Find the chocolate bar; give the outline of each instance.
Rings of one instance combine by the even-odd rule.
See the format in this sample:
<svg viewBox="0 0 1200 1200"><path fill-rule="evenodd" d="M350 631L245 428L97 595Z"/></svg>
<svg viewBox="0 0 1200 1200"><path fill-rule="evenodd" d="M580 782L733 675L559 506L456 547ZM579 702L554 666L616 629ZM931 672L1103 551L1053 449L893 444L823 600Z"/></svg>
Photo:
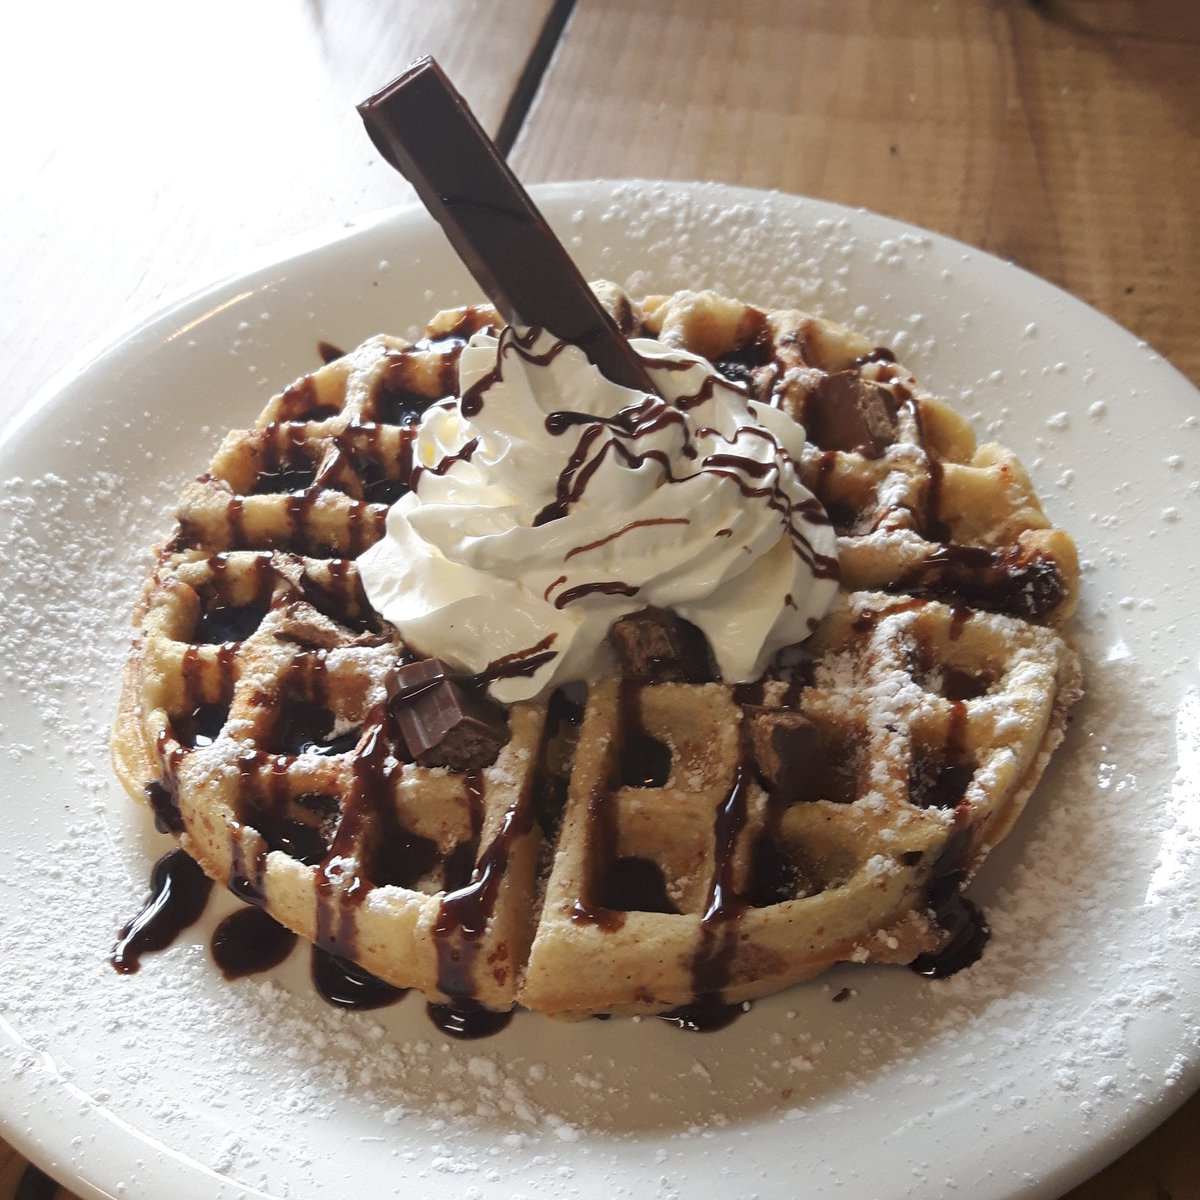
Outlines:
<svg viewBox="0 0 1200 1200"><path fill-rule="evenodd" d="M456 771L477 770L492 763L510 736L503 709L452 679L445 664L434 658L397 666L392 675L393 694L392 709L410 757L426 766L444 766Z"/></svg>
<svg viewBox="0 0 1200 1200"><path fill-rule="evenodd" d="M580 348L608 380L652 395L656 391L642 362L588 286L580 272L465 103L434 60L428 56L411 65L406 72L357 107L371 138L385 159L410 180L429 212L438 220L457 253L508 324L539 327Z"/></svg>

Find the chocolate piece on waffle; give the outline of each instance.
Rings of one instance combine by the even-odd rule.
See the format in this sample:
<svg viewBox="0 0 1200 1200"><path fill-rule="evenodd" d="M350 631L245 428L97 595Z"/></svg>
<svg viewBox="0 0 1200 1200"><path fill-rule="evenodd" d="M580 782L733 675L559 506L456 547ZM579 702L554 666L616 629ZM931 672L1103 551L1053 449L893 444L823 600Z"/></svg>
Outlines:
<svg viewBox="0 0 1200 1200"><path fill-rule="evenodd" d="M814 444L827 451L855 452L865 458L878 458L898 439L899 431L894 398L886 389L866 379L856 369L823 374L796 414Z"/></svg>
<svg viewBox="0 0 1200 1200"><path fill-rule="evenodd" d="M564 1017L732 1003L770 992L841 961L908 962L945 944L950 906L988 848L1009 830L1060 737L1080 684L1075 656L1057 629L1074 607L1079 571L1070 537L1050 526L1020 465L1000 446L977 446L966 424L890 358L845 329L797 312L767 312L703 292L632 302L609 284L596 288L622 330L703 354L755 396L809 425L801 471L837 526L844 592L808 644L782 652L763 680L736 686L713 680L711 660L685 621L653 610L619 621L611 636L618 673L593 687L582 710L562 693L499 713L438 663L421 659L366 603L354 559L382 535L387 507L414 483L414 429L424 410L457 390L457 355L471 333L498 324L486 306L440 313L417 344L380 336L299 381L269 402L253 429L231 434L183 499L142 594L113 746L119 777L212 877L326 950L432 999L509 1010L516 1002Z"/></svg>
<svg viewBox="0 0 1200 1200"><path fill-rule="evenodd" d="M369 134L385 159L408 179L462 260L510 325L542 326L559 338L579 346L607 377L627 387L654 393L653 384L643 364L618 331L611 313L601 304L500 153L435 60L427 55L358 107Z"/></svg>
<svg viewBox="0 0 1200 1200"><path fill-rule="evenodd" d="M609 639L615 651L623 674L649 682L711 682L716 675L707 643L701 630L667 610L648 608L616 620L610 630Z"/></svg>
<svg viewBox="0 0 1200 1200"><path fill-rule="evenodd" d="M795 708L776 708L757 705L742 705L742 737L756 777L766 792L802 798L825 761L819 728Z"/></svg>

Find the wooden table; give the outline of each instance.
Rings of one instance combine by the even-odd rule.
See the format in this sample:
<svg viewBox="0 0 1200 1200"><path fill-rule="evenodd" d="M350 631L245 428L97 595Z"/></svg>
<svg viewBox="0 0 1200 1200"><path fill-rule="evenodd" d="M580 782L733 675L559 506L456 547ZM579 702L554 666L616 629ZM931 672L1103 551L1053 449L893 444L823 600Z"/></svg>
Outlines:
<svg viewBox="0 0 1200 1200"><path fill-rule="evenodd" d="M6 282L0 336L7 368L0 413L22 402L88 343L128 326L136 316L233 269L250 253L294 233L335 224L405 199L404 187L364 140L352 105L422 52L436 54L527 181L613 176L719 180L802 193L873 209L973 243L1046 277L1134 330L1200 385L1200 225L1195 216L1200 187L1200 6L1189 0L613 0L343 0L339 3L213 0L193 11L145 0L113 5L47 0L6 16L8 54L0 80L1 142L8 180L0 187L0 270ZM1070 1195L1077 1200L1200 1199L1200 1097L1195 1097L1131 1153ZM0 1141L0 1200L69 1196Z"/></svg>

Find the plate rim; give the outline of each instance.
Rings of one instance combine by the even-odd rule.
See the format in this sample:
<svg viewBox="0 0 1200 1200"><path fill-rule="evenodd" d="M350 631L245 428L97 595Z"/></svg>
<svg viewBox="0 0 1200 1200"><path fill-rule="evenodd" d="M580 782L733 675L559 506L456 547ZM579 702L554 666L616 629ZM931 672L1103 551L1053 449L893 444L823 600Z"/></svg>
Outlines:
<svg viewBox="0 0 1200 1200"><path fill-rule="evenodd" d="M154 331L175 323L185 314L227 293L239 282L316 254L335 253L340 243L366 237L413 216L436 227L417 201L368 212L348 223L320 227L281 239L247 256L243 268L225 272L211 282L145 308L128 321L90 341L25 400L12 407L0 427L0 465L31 419L44 409L70 402L70 390L90 374L130 354L136 360L138 348ZM1022 267L962 241L889 216L813 197L707 181L629 179L564 180L530 186L529 192L542 205L600 188L661 188L671 191L708 191L729 205L770 197L776 202L812 205L813 220L822 214L863 216L905 235L916 233L1017 274L1025 287L1098 317L1131 348L1151 352L1197 398L1200 391L1177 367L1142 339L1084 301ZM1160 1089L1157 1097L1091 1147L1087 1155L1047 1167L1046 1180L1059 1179L1056 1189L1090 1177L1168 1118L1200 1085L1199 1053L1187 1065L1182 1084ZM74 1171L60 1174L53 1140L37 1139L31 1126L26 1136L9 1115L15 1108L6 1096L0 1099L0 1115L6 1140L32 1163L67 1185L90 1196L109 1197L100 1173L94 1179ZM240 1195L268 1195L242 1183L234 1183L187 1155L188 1166L206 1174ZM24 1041L0 1011L0 1039L32 1054L40 1054ZM175 1152L131 1127L126 1133L170 1156ZM111 1120L120 1120L103 1109L88 1114ZM65 1131L58 1145L58 1155L63 1157L68 1137ZM67 1088L73 1086L59 1075L58 1080Z"/></svg>

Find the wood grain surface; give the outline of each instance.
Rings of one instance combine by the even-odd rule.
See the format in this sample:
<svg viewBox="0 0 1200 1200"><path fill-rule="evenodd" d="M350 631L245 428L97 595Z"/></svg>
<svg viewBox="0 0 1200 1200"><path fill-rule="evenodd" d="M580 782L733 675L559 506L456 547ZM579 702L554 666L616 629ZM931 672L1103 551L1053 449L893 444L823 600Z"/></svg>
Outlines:
<svg viewBox="0 0 1200 1200"><path fill-rule="evenodd" d="M0 419L98 335L116 332L150 307L209 282L280 239L352 219L407 198L404 184L382 164L362 135L352 106L421 53L435 52L490 131L513 143L512 160L525 181L611 176L717 180L802 193L878 211L981 246L1058 284L1130 328L1200 384L1200 221L1200 6L1192 0L579 0L470 0L212 1L193 10L142 0L116 5L48 1L8 15L10 54L0 78L0 145L8 175L0 187L0 270L5 280L0 332L7 367ZM1130 1153L1070 1194L1072 1200L1200 1200L1200 1097L1194 1097ZM68 1200L69 1194L0 1140L0 1200Z"/></svg>
<svg viewBox="0 0 1200 1200"><path fill-rule="evenodd" d="M365 138L355 106L424 53L437 55L490 133L498 134L553 7L553 0L521 0L501 7L488 0L305 0L209 0L197 9L145 0L99 5L83 0L22 4L9 18L9 44L23 46L0 70L0 143L6 180L0 184L0 277L6 281L0 337L16 364L5 394L23 398L94 339L117 334L138 316L243 267L257 253L289 237L340 226L357 217L416 197Z"/></svg>
<svg viewBox="0 0 1200 1200"><path fill-rule="evenodd" d="M514 150L513 163L526 180L626 176L718 180L811 195L883 213L977 245L1056 283L1138 333L1194 380L1200 380L1200 338L1181 313L1200 310L1200 232L1195 199L1200 193L1200 7L1183 2L1142 5L1106 0L1059 0L1046 4L894 0L768 0L738 5L722 0L579 0ZM1148 9L1156 19L1145 25L1137 16Z"/></svg>

